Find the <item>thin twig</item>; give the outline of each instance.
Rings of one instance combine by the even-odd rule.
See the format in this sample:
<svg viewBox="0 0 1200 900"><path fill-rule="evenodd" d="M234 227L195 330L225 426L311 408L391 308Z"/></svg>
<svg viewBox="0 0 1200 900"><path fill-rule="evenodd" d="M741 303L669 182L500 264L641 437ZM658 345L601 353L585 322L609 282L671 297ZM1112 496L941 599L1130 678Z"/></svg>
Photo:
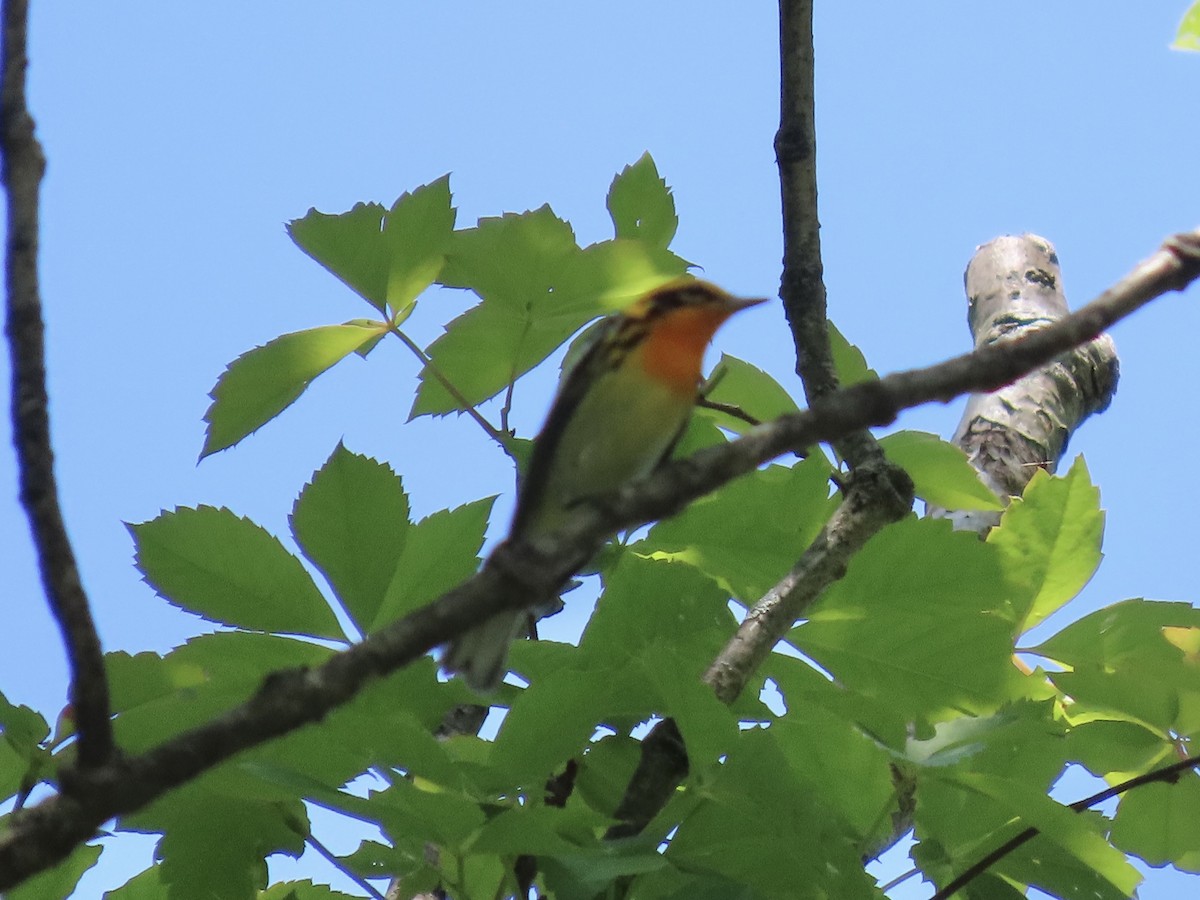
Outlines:
<svg viewBox="0 0 1200 900"><path fill-rule="evenodd" d="M1077 812L1081 812L1101 802L1146 784L1160 782L1174 783L1183 771L1200 765L1200 756L1192 756L1166 767L1140 775L1105 789L1081 800L1069 804L1068 808ZM1031 826L1009 840L974 864L933 895L929 900L946 900L997 862L1039 834L1039 829Z"/></svg>
<svg viewBox="0 0 1200 900"><path fill-rule="evenodd" d="M879 891L884 894L913 877L922 874L919 868L914 867L897 876L885 884L879 886Z"/></svg>
<svg viewBox="0 0 1200 900"><path fill-rule="evenodd" d="M720 412L747 423L753 426L761 425L762 421L744 410L736 404L714 401L706 397L702 396L697 398L696 406Z"/></svg>
<svg viewBox="0 0 1200 900"><path fill-rule="evenodd" d="M3 152L3 179L7 192L7 242L6 265L7 311L6 330L12 358L12 418L20 481L20 497L30 523L45 593L62 635L71 669L71 699L78 738L78 764L91 768L105 763L113 753L108 687L102 651L59 504L49 427L45 374L44 335L37 263L39 236L39 187L46 163L25 100L27 0L5 0L3 7L3 83L0 89L0 142Z"/></svg>
<svg viewBox="0 0 1200 900"><path fill-rule="evenodd" d="M1179 234L1094 302L1052 326L1022 338L985 347L927 368L902 372L840 390L804 410L752 429L746 435L674 462L598 501L579 505L561 529L531 542L503 543L493 550L479 572L426 606L393 623L313 669L283 671L268 676L252 699L135 757L113 760L91 771L63 772L64 792L10 817L8 830L0 838L0 892L59 861L110 818L132 812L240 752L321 719L373 681L399 669L495 613L526 608L554 595L610 534L676 513L697 498L797 447L831 441L865 427L890 425L902 409L971 392L992 390L1019 377L1093 337L1167 290L1181 290L1200 275L1200 232Z"/></svg>
<svg viewBox="0 0 1200 900"><path fill-rule="evenodd" d="M348 867L334 854L327 848L314 836L310 833L305 836L305 842L316 852L335 868L346 876L368 894L374 900L386 900L385 895L380 892L363 877Z"/></svg>
<svg viewBox="0 0 1200 900"><path fill-rule="evenodd" d="M392 324L389 329L422 363L425 368L442 386L458 404L462 411L468 414L505 453L512 458L512 453L505 434L490 423L437 366L423 349L404 332Z"/></svg>

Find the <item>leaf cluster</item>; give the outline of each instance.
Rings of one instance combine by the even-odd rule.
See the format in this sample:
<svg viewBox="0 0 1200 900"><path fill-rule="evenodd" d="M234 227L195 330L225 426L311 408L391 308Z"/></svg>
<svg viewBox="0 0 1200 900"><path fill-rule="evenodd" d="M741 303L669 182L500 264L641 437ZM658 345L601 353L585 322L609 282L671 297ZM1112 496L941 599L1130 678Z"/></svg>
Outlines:
<svg viewBox="0 0 1200 900"><path fill-rule="evenodd" d="M377 682L321 722L246 753L112 826L159 836L155 865L107 895L114 900L205 897L313 900L347 896L307 881L268 886L266 859L320 845L309 812L315 805L379 831L335 863L370 891L395 878L405 898L439 889L455 899L523 896L531 885L553 898L870 898L884 896L863 865L910 811L920 873L943 885L972 861L1031 824L1041 833L966 889L969 897L1021 897L1029 885L1061 898L1128 898L1139 880L1126 855L1200 872L1200 788L1194 775L1130 793L1111 816L1072 813L1047 795L1071 765L1114 783L1176 759L1200 728L1200 612L1185 604L1126 600L1089 615L1031 647L1022 636L1075 598L1100 562L1104 515L1082 459L1062 478L1039 472L983 542L942 520L909 518L877 535L773 653L732 707L721 704L700 678L748 608L786 574L837 506L835 463L816 447L803 458L761 468L647 530L612 540L589 569L599 599L577 646L545 641L520 643L511 656L519 681L484 699L439 676L432 657ZM457 228L446 177L403 196L390 207L363 203L341 216L311 212L288 228L295 243L371 306L371 317L282 336L236 359L215 385L203 456L233 445L294 403L313 379L354 352L366 356L393 334L425 361L410 415L468 412L511 387L593 319L689 267L668 248L677 227L672 196L647 155L616 177L608 196L615 237L583 248L549 207ZM306 669L432 600L476 569L494 497L413 520L402 480L388 465L338 445L296 497L286 540L226 508L178 508L130 528L141 573L163 600L203 619L207 630L168 653L108 654L117 740L128 753L146 749L244 701L278 669ZM606 840L650 724L669 717L677 724L689 754L688 778L641 836ZM0 793L20 800L55 783L55 763L71 756L69 715L52 730L37 712L0 701ZM900 431L881 442L928 503L948 509L1002 509L957 449L930 435ZM764 420L796 409L787 389L748 362L722 357L709 398ZM440 287L473 291L479 301L424 349L402 332L408 315ZM65 897L101 852L94 844L10 893L14 899ZM719 443L748 426L718 407L699 410L679 452ZM483 701L504 713L493 737L447 732L442 723L464 705ZM844 382L874 377L854 347L840 338L834 348ZM502 451L522 458L517 436L480 418Z"/></svg>

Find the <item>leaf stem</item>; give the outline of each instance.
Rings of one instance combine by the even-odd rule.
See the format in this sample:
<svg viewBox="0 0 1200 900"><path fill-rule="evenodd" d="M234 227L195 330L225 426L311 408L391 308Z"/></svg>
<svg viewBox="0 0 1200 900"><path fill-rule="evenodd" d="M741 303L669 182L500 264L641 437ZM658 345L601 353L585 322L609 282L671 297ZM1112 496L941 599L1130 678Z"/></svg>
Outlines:
<svg viewBox="0 0 1200 900"><path fill-rule="evenodd" d="M507 455L513 458L505 433L493 426L434 363L430 357L404 332L394 325L389 325L389 331L397 336L460 406L463 412L467 413L484 431L490 438L496 442Z"/></svg>

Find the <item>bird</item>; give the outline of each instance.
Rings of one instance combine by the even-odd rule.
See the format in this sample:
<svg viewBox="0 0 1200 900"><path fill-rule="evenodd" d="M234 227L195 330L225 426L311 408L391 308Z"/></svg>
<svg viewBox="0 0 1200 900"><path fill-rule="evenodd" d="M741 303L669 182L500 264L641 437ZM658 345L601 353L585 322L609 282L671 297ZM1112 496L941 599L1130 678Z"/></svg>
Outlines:
<svg viewBox="0 0 1200 900"><path fill-rule="evenodd" d="M706 281L688 277L667 283L643 295L625 310L602 321L588 349L564 377L541 432L535 439L510 528L509 540L536 538L560 528L580 502L613 493L629 481L649 474L669 456L687 425L698 398L704 353L719 327L734 314L767 299L737 297ZM528 623L530 611L510 610L495 615L450 642L441 662L447 673L460 673L470 688L483 694L494 690L504 677L510 644Z"/></svg>

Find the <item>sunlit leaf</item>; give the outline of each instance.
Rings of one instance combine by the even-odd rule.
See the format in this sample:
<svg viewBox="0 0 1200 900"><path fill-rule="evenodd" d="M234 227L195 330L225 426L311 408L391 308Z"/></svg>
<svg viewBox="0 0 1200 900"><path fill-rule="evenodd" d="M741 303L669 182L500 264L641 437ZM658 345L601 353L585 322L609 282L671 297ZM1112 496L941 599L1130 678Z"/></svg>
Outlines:
<svg viewBox="0 0 1200 900"><path fill-rule="evenodd" d="M1002 510L1004 506L991 490L985 486L961 449L932 434L915 431L898 431L879 440L880 445L890 459L908 472L914 483L916 495L931 504L950 510Z"/></svg>
<svg viewBox="0 0 1200 900"><path fill-rule="evenodd" d="M1200 2L1194 2L1186 12L1180 24L1173 42L1171 46L1175 49L1183 50L1200 51Z"/></svg>
<svg viewBox="0 0 1200 900"><path fill-rule="evenodd" d="M354 324L332 325L283 335L262 346L244 353L227 367L210 394L213 401L203 417L208 424L201 458L232 446L276 416L294 402L315 378L344 358L378 337L383 326L376 323L369 327Z"/></svg>
<svg viewBox="0 0 1200 900"><path fill-rule="evenodd" d="M761 422L770 421L778 416L799 411L796 403L783 387L769 375L754 365L723 353L710 378L716 384L706 397L710 401L732 405ZM751 426L746 421L726 413L702 407L697 409L696 415L712 419L722 427L741 434Z"/></svg>
<svg viewBox="0 0 1200 900"><path fill-rule="evenodd" d="M1100 562L1105 515L1099 505L1099 490L1091 483L1084 461L1079 456L1066 476L1055 478L1039 469L1026 488L1022 498L1012 500L999 525L988 533L987 542L999 550L1007 579L1025 595L1028 611L1018 625L1018 631L1028 630L1074 597L1090 579Z"/></svg>

